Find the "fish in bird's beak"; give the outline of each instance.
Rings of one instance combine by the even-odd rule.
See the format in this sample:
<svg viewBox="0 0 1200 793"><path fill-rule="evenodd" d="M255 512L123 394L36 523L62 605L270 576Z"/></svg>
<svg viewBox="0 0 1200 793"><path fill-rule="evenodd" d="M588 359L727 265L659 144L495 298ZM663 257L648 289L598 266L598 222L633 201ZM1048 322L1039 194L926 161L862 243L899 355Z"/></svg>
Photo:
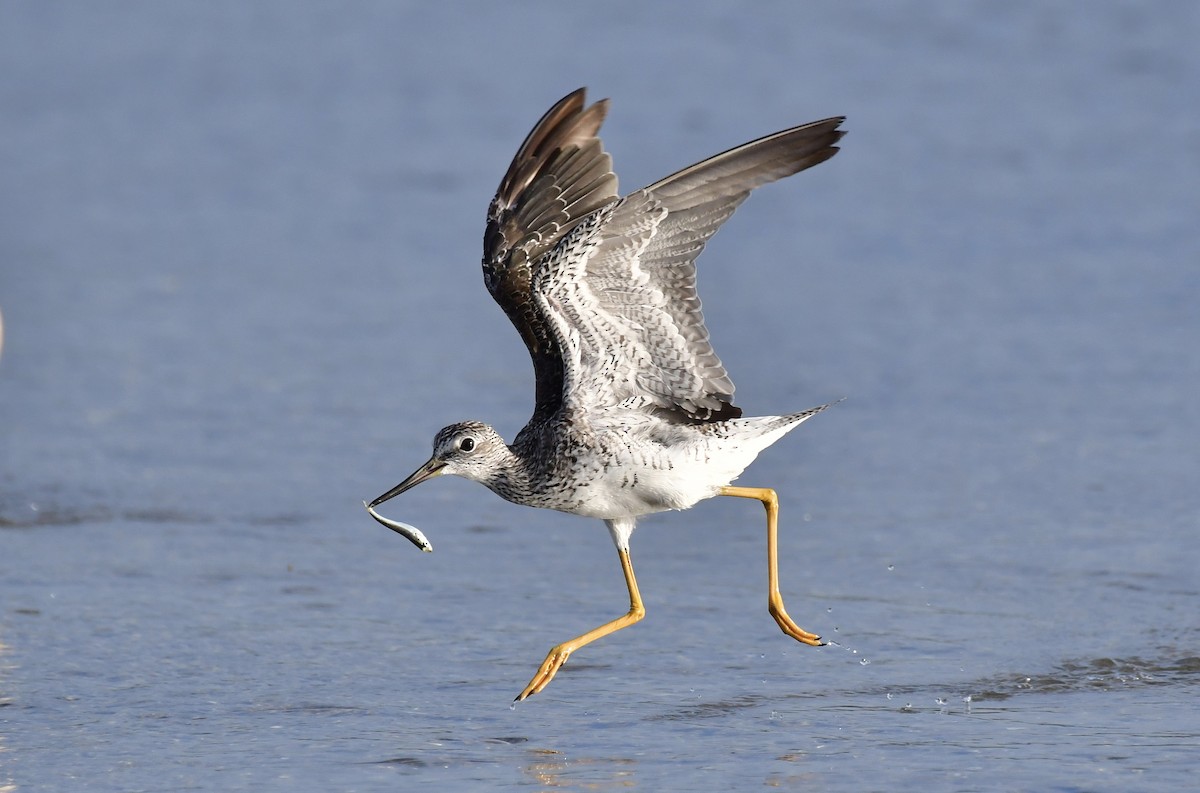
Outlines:
<svg viewBox="0 0 1200 793"><path fill-rule="evenodd" d="M420 530L409 524L384 518L375 511L374 507L410 489L423 481L443 474L446 463L432 458L399 484L368 504L363 502L368 512L377 522L405 537L424 552L432 552L432 545Z"/></svg>

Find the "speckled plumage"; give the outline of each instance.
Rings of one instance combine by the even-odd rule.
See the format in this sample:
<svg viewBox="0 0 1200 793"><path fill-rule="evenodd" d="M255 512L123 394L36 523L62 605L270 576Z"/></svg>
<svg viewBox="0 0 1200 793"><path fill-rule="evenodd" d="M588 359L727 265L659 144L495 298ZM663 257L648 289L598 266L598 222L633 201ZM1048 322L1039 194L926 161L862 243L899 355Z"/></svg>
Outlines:
<svg viewBox="0 0 1200 793"><path fill-rule="evenodd" d="M450 473L478 481L511 502L604 519L621 554L633 603L637 591L628 560L629 538L640 515L685 508L717 494L759 496L725 491L762 450L826 406L788 415L748 418L733 404L734 384L711 346L696 289L695 261L708 240L754 188L825 161L837 152L839 117L781 131L718 155L623 197L597 132L607 111L607 99L586 107L582 88L561 100L544 115L518 150L489 208L483 259L484 284L522 336L535 367L536 395L533 416L509 447L489 425L471 421L448 426L436 434L433 457L409 478L374 501L371 508L433 476ZM548 682L574 645L552 666L521 695L535 693Z"/></svg>

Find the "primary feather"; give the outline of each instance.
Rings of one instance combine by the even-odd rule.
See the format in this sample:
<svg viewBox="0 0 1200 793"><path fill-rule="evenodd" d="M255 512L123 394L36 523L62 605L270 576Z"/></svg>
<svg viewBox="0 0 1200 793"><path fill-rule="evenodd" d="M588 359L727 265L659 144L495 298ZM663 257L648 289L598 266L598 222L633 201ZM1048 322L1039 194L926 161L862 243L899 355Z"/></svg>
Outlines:
<svg viewBox="0 0 1200 793"><path fill-rule="evenodd" d="M710 342L696 288L695 261L709 239L754 188L825 161L836 153L842 118L833 118L782 131L717 155L619 199L617 180L598 134L607 109L607 100L586 106L583 88L562 99L544 115L520 147L489 208L483 263L486 287L514 324L530 352L536 376L536 405L532 422L543 421L564 408L637 407L685 422L710 422L740 417L742 411L733 405L734 386Z"/></svg>

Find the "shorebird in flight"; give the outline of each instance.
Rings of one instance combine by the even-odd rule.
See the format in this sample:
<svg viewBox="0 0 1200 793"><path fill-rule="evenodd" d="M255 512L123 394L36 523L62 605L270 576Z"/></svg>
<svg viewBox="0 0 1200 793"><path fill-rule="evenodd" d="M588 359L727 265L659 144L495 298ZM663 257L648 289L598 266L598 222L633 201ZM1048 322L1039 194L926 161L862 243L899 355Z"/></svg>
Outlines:
<svg viewBox="0 0 1200 793"><path fill-rule="evenodd" d="M756 499L766 507L769 611L785 634L807 645L822 645L820 637L799 627L786 612L777 582L777 497L773 490L730 485L761 451L828 405L781 416L745 417L733 403L734 386L710 343L697 293L695 261L708 240L755 188L826 161L838 151L840 116L787 129L731 149L623 197L598 133L608 108L607 99L587 106L582 88L563 98L542 117L520 147L489 207L482 268L487 289L512 322L528 348L535 369L536 403L532 417L510 446L487 424L468 420L443 428L434 437L432 457L408 478L367 505L373 517L428 551L433 548L417 528L381 516L373 508L430 478L451 473L479 482L509 502L603 519L616 545L630 600L628 613L552 648L517 701L542 691L576 649L641 620L645 612L630 558L630 537L640 516L685 508L717 495Z"/></svg>

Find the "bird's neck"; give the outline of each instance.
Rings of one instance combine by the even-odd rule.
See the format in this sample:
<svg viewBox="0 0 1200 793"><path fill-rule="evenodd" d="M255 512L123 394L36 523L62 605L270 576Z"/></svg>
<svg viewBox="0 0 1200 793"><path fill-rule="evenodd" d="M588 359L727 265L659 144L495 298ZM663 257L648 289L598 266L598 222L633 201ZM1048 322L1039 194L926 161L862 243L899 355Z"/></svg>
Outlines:
<svg viewBox="0 0 1200 793"><path fill-rule="evenodd" d="M524 504L528 502L533 489L532 484L536 475L532 468L530 458L520 452L519 448L515 445L507 446L499 464L494 467L489 478L482 483L501 498L515 503Z"/></svg>

